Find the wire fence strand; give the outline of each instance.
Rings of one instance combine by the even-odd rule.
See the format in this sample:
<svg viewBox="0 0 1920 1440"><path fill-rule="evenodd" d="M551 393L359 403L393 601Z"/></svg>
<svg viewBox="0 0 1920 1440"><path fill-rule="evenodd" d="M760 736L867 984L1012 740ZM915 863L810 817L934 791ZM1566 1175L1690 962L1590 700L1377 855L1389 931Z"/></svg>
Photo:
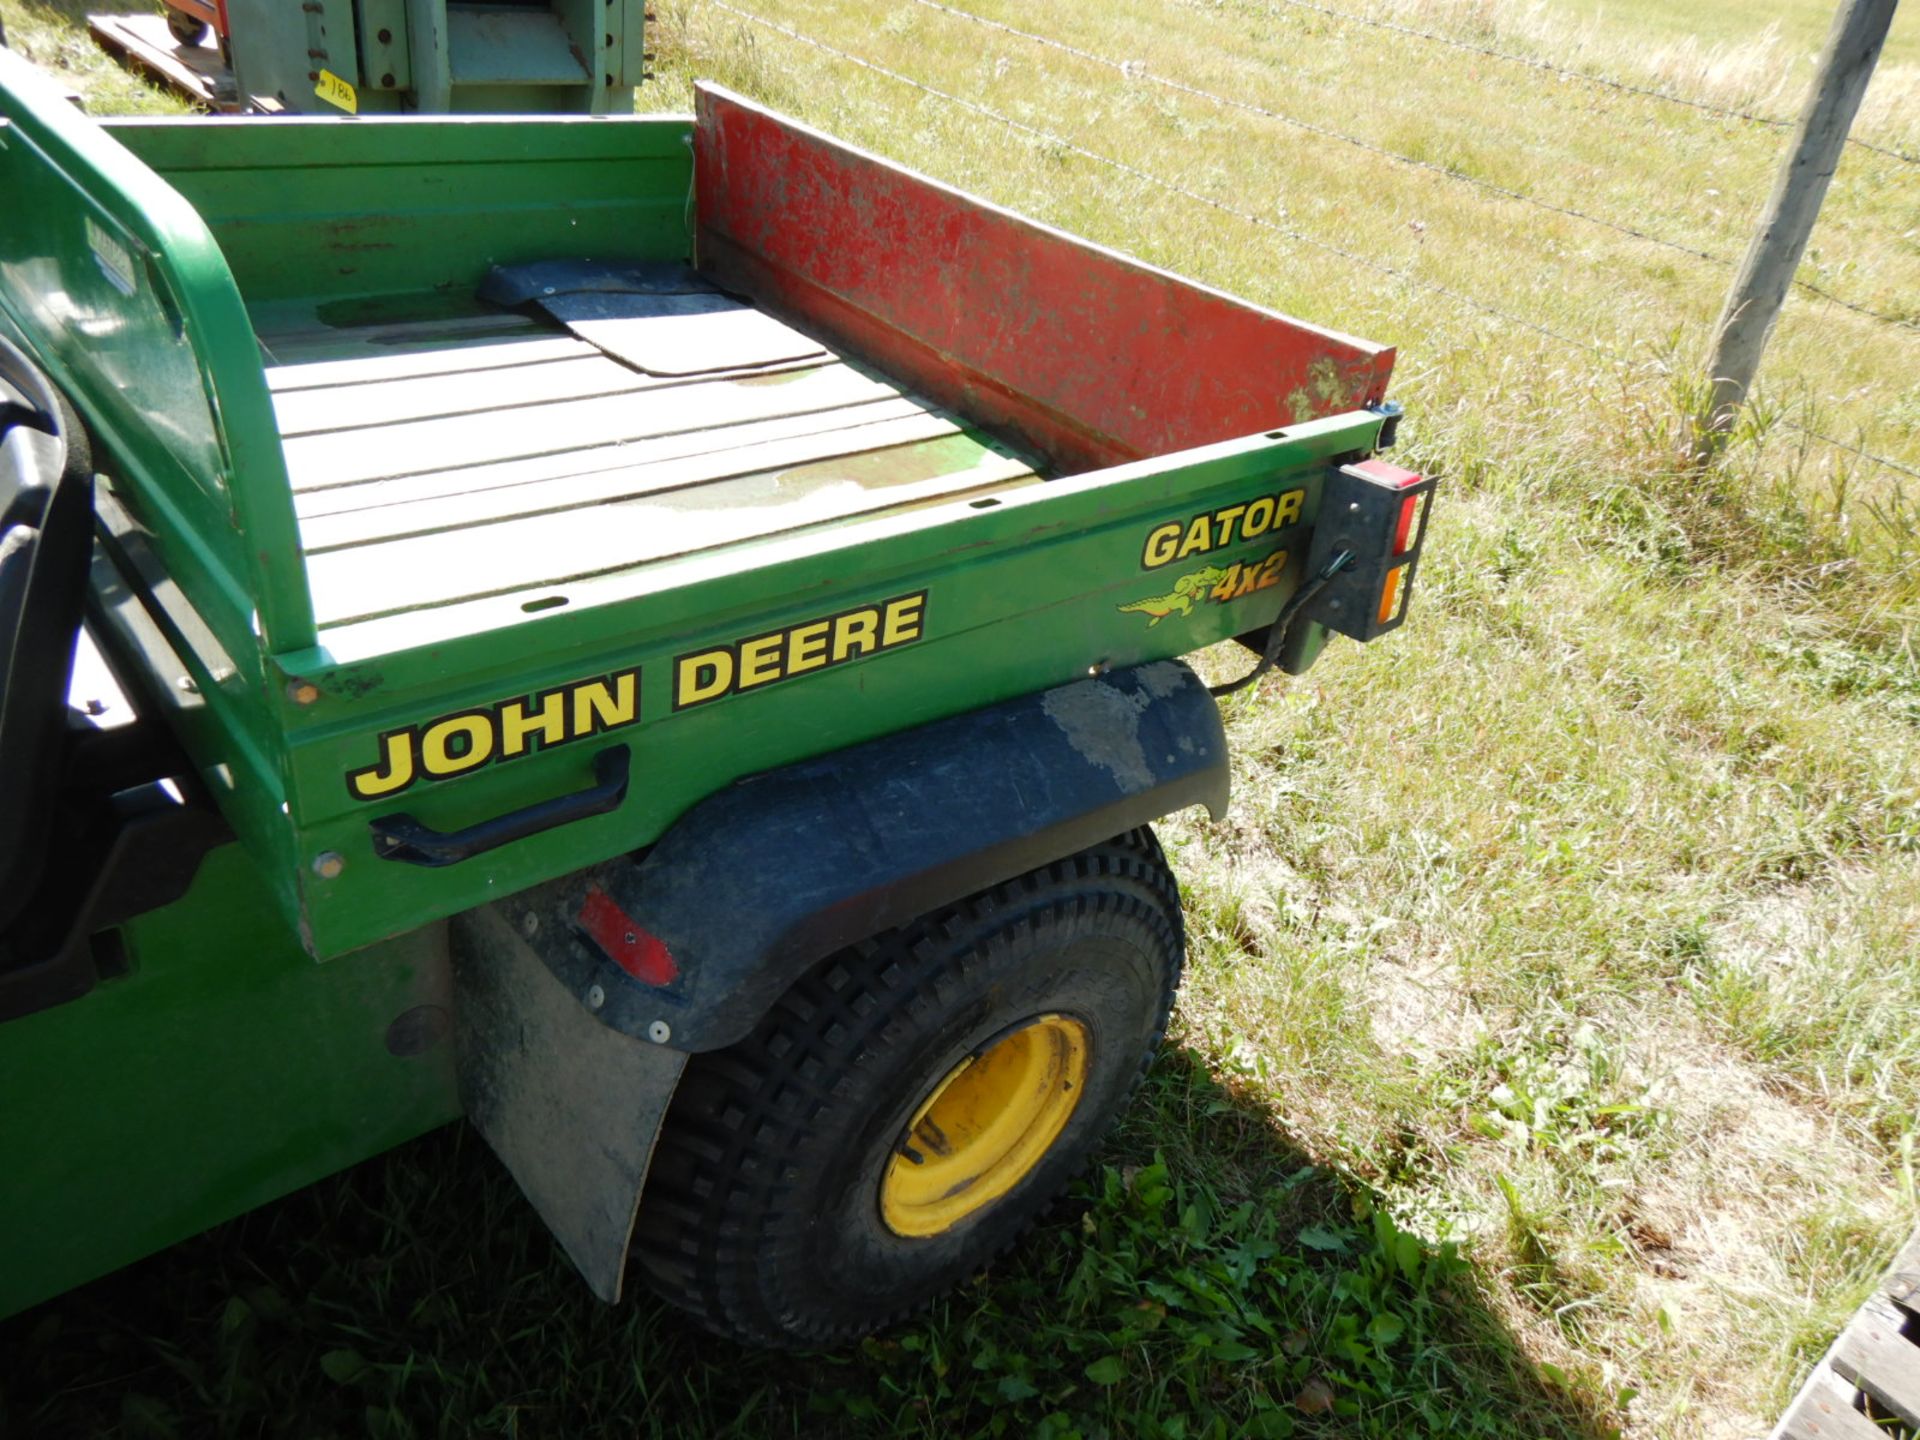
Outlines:
<svg viewBox="0 0 1920 1440"><path fill-rule="evenodd" d="M1626 363L1628 356L1596 341L1567 334L1442 283L1315 236L1252 211L1245 210L1044 129L1022 121L984 104L952 93L724 0L705 0L712 7L849 64L1136 179L1141 182L1317 250L1329 253L1367 270L1439 296L1459 306L1615 362ZM1895 471L1920 479L1920 470L1788 420L1782 422L1797 432Z"/></svg>
<svg viewBox="0 0 1920 1440"><path fill-rule="evenodd" d="M1024 29L934 0L913 0L921 6L1057 50L1116 71L1131 79L1138 79L1227 108L1255 114L1304 131L1333 139L1410 167L1418 168L1502 197L1585 222L1714 263L1731 265L1727 258L1593 214L1561 206L1438 163L1410 156L1323 124L1279 112L1256 103L1221 95L1145 68L1105 56L1057 38Z"/></svg>
<svg viewBox="0 0 1920 1440"><path fill-rule="evenodd" d="M1920 479L1920 469L1867 450L1860 446L1790 420L1784 420L1783 423L1796 432L1837 449L1851 453L1874 464L1916 479Z"/></svg>
<svg viewBox="0 0 1920 1440"><path fill-rule="evenodd" d="M1796 123L1792 119L1758 113L1640 85L1585 70L1574 69L1512 51L1507 51L1439 32L1429 31L1394 21L1321 4L1314 0L1275 0L1279 4L1333 18L1342 22L1373 27L1545 72L1563 80L1574 80L1727 118L1736 119L1775 128L1787 128ZM1920 155L1850 136L1846 144L1908 164L1920 164Z"/></svg>
<svg viewBox="0 0 1920 1440"><path fill-rule="evenodd" d="M953 94L722 0L708 0L708 4L783 36L1063 150L1111 168L1164 191L1192 201L1387 276L1442 295L1493 318L1516 324L1555 340L1605 354L1597 344L1564 335L1524 317L1518 316L1457 290L1250 211L1243 210L1197 190L1159 176L1117 158L1085 147L1066 137L1019 120L982 103Z"/></svg>
<svg viewBox="0 0 1920 1440"><path fill-rule="evenodd" d="M935 0L913 0L922 7L1047 47L1114 71L1131 80L1142 80L1172 91L1208 101L1223 108L1250 113L1372 153L1398 164L1426 171L1496 196L1601 228L1725 268L1734 268L1736 260L1579 209L1564 206L1437 163L1415 157L1326 125L1281 112L1250 101L1227 96L1085 48L1059 38L1026 29ZM1807 293L1863 317L1906 330L1920 332L1920 323L1842 297L1816 284L1796 278L1792 284Z"/></svg>

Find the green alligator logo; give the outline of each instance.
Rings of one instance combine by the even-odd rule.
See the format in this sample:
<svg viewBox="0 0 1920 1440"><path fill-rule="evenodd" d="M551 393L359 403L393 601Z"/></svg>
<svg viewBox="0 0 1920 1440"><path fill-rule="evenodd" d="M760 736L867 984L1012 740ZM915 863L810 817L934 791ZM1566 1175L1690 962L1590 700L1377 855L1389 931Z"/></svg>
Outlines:
<svg viewBox="0 0 1920 1440"><path fill-rule="evenodd" d="M1148 597L1117 606L1118 611L1143 613L1151 617L1148 628L1152 628L1172 615L1191 616L1195 605L1203 601L1221 604L1240 599L1276 585L1290 552L1278 550L1264 556L1237 560L1225 568L1208 566L1175 579L1170 593Z"/></svg>
<svg viewBox="0 0 1920 1440"><path fill-rule="evenodd" d="M1175 579L1170 593L1145 598L1118 606L1118 611L1143 613L1151 617L1148 628L1152 628L1171 615L1189 616L1195 603L1225 579L1228 573L1219 567L1208 566Z"/></svg>

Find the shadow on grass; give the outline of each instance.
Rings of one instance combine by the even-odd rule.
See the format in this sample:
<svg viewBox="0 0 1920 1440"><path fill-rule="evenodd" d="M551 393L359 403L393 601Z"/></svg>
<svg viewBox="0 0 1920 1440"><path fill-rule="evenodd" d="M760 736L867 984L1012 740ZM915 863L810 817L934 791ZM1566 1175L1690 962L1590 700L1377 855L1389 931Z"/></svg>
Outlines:
<svg viewBox="0 0 1920 1440"><path fill-rule="evenodd" d="M1235 1100L1188 1052L1168 1051L1098 1167L1012 1256L916 1321L844 1351L794 1355L754 1353L708 1337L645 1292L614 1309L591 1299L481 1141L452 1126L0 1325L0 1434L170 1436L791 1436L1237 1437L1241 1436L1604 1436L1614 1427L1538 1377L1480 1302L1467 1262L1392 1225L1366 1191L1310 1164L1263 1115Z"/></svg>

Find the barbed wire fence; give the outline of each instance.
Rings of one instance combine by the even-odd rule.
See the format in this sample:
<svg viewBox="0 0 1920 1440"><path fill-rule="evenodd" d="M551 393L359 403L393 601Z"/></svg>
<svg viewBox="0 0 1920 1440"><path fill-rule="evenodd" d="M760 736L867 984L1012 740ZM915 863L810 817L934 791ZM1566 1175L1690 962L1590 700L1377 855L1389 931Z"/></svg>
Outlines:
<svg viewBox="0 0 1920 1440"><path fill-rule="evenodd" d="M726 0L705 0L708 5L748 23L900 85L1158 189L1441 298L1464 309L1524 329L1615 363L1631 363L1630 356L1594 340L1572 335L1458 289L1251 210L1247 210L1046 129L1018 119L980 101L965 98ZM1778 422L1799 434L1895 472L1920 480L1920 469L1787 418ZM1075 47L976 16L934 0L914 0L920 4L1070 50ZM1311 129L1323 128L1261 109L1261 113ZM1125 66L1085 51L1079 52L1105 65ZM1355 141L1372 150L1369 142Z"/></svg>
<svg viewBox="0 0 1920 1440"><path fill-rule="evenodd" d="M913 0L917 4L967 22L999 31L1116 71L1131 80L1148 83L1226 108L1253 114L1375 154L1397 164L1426 171L1486 193L1595 226L1731 270L1738 262L1734 259L1594 214L1558 204L1436 162L1409 155L1325 125L1184 82L1151 69L1103 55L1055 37L1031 31L935 0ZM1855 314L1904 329L1920 332L1920 325L1903 317L1887 314L1796 277L1793 285Z"/></svg>
<svg viewBox="0 0 1920 1440"><path fill-rule="evenodd" d="M1561 66L1537 57L1504 50L1443 33L1425 30L1381 17L1370 16L1306 0L1268 0L1295 9L1312 12L1348 24L1372 27L1540 71L1564 80L1572 80L1715 115L1784 130L1795 123L1792 119L1767 115L1644 86L1588 71ZM1847 145L1908 164L1920 164L1920 155L1850 136Z"/></svg>

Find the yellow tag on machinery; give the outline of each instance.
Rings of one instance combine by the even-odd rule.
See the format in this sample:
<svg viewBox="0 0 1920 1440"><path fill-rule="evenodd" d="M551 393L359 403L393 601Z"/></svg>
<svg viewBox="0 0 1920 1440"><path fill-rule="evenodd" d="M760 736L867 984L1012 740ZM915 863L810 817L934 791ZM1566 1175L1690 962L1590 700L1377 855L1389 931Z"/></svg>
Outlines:
<svg viewBox="0 0 1920 1440"><path fill-rule="evenodd" d="M314 92L320 98L336 108L349 114L358 114L358 99L353 85L331 71L323 68L318 74Z"/></svg>

